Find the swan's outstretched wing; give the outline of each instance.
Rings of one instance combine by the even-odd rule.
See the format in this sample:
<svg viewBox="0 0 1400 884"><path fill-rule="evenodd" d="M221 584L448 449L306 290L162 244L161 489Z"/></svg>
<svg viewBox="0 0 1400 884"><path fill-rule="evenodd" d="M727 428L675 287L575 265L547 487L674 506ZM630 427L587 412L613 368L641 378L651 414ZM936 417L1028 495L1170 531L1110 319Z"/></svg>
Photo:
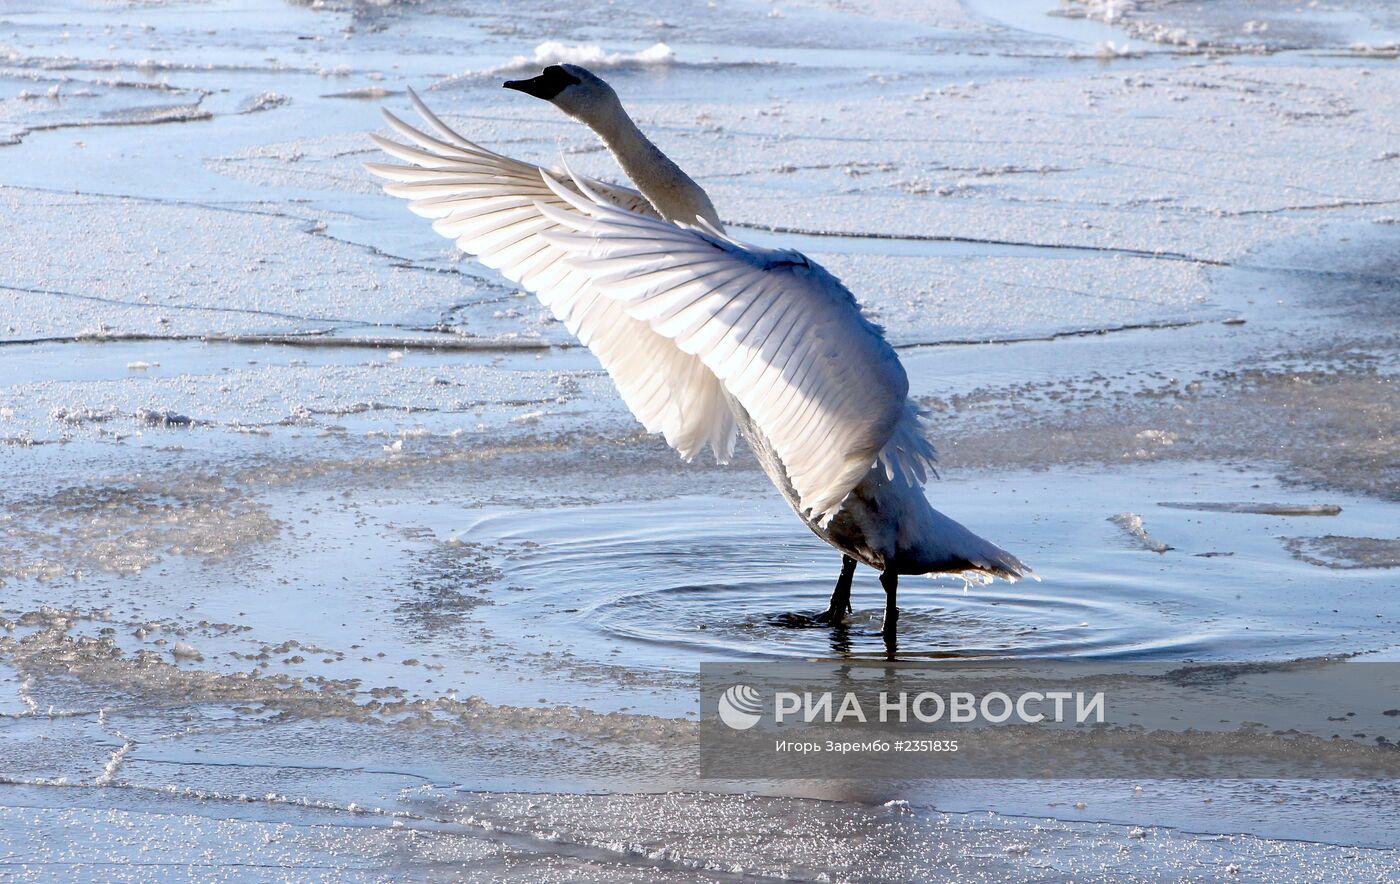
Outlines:
<svg viewBox="0 0 1400 884"><path fill-rule="evenodd" d="M878 461L907 482L922 482L935 454L920 429L918 413L907 398L908 377L880 329L864 318L853 296L836 278L798 252L747 247L712 229L684 227L620 209L585 180L574 179L571 188L547 178L554 196L570 205L540 202L540 212L564 230L543 235L570 254L568 265L583 273L603 296L623 304L627 314L701 359L756 422L779 454L804 513L823 521Z"/></svg>
<svg viewBox="0 0 1400 884"><path fill-rule="evenodd" d="M543 215L541 205L566 214L575 211L543 182L541 168L505 157L470 142L445 125L410 91L415 107L438 138L420 131L385 112L390 126L412 146L371 135L384 152L413 165L367 164L369 171L392 182L384 187L389 194L410 199L410 210L434 220L434 229L538 297L599 360L611 376L626 404L649 432L661 432L669 444L689 460L708 444L722 463L732 455L735 436L734 417L718 380L700 359L627 314L622 303L602 296L585 275L565 265L566 251L546 240L547 233L571 229ZM659 218L650 204L635 190L588 181L591 191L622 212Z"/></svg>

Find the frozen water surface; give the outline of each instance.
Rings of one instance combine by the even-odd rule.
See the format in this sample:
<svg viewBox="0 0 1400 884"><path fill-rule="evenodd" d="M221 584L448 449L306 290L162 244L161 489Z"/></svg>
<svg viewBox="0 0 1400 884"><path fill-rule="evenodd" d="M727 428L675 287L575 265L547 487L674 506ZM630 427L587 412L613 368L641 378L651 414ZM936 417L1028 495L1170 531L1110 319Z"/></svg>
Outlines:
<svg viewBox="0 0 1400 884"><path fill-rule="evenodd" d="M803 879L1400 879L1394 785L1383 782L720 783L695 778L695 669L702 659L883 658L875 581L861 574L846 634L775 627L776 615L821 607L837 561L789 515L751 461L686 466L634 424L594 361L529 297L459 254L366 177L380 103L403 111L410 86L471 137L519 157L616 177L591 135L545 106L499 88L500 74L546 57L595 60L647 130L708 189L738 236L803 249L844 277L901 349L915 395L933 410L946 479L928 488L938 506L1027 559L1044 582L967 587L952 579L907 582L899 657L930 660L969 655L1276 661L1335 654L1394 660L1397 650L1397 298L1400 246L1400 92L1395 13L1388 3L945 2L572 4L71 2L0 2L0 626L0 862L17 877L625 880L784 877Z"/></svg>

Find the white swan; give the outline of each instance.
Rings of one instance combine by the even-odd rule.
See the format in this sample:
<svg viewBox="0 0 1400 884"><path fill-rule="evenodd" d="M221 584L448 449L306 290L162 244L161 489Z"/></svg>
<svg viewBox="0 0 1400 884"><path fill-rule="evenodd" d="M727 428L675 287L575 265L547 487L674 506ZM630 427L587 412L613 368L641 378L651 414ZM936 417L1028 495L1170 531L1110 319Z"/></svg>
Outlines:
<svg viewBox="0 0 1400 884"><path fill-rule="evenodd" d="M638 190L542 169L481 148L450 129L410 93L413 103L434 134L423 133L385 111L388 122L411 146L372 136L385 152L412 165L367 164L416 213L434 220L434 229L538 297L599 359L634 415L688 460L709 446L722 463L732 455L737 431L744 436L767 474L811 531L843 553L843 569L821 622L839 624L845 618L856 561L879 570L887 598L883 634L894 637L898 575L974 571L1014 580L1032 573L1017 558L931 508L921 489L936 460L897 355L841 282L799 252L751 247L727 237L708 195L639 131L609 85L582 67L549 65L540 76L503 85L550 102L597 132Z"/></svg>

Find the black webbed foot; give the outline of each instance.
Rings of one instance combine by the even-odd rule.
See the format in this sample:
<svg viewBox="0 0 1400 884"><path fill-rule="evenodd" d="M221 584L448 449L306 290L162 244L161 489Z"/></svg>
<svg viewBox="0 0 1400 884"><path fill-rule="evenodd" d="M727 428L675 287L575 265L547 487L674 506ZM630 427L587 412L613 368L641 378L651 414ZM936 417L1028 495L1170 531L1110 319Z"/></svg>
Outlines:
<svg viewBox="0 0 1400 884"><path fill-rule="evenodd" d="M850 593L857 561L849 556L843 556L843 567L835 587L827 611L814 615L795 613L783 613L769 619L768 624L786 628L844 627L847 614L851 613Z"/></svg>
<svg viewBox="0 0 1400 884"><path fill-rule="evenodd" d="M767 625L783 628L799 629L823 627L829 625L820 619L822 615L810 615L797 612L785 612L768 617Z"/></svg>

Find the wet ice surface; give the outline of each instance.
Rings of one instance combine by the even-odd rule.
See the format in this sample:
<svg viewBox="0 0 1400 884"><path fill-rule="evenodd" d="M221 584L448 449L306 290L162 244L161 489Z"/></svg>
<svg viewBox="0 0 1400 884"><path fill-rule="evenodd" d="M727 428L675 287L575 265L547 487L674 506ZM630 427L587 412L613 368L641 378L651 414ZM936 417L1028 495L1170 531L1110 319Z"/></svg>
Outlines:
<svg viewBox="0 0 1400 884"><path fill-rule="evenodd" d="M1400 253L1400 140L1394 14L1385 4L1116 4L1076 3L1089 17L1041 15L1056 4L756 4L613 6L394 4L282 4L260 4L0 5L0 468L0 610L1 836L8 869L33 876L276 874L627 880L669 875L798 878L1397 877L1394 787L1384 783L715 783L694 778L695 667L707 659L880 658L878 586L860 574L847 633L774 627L776 615L823 606L838 564L792 517L751 463L685 466L633 423L597 366L534 301L454 251L362 173L380 101L399 109L411 85L470 136L520 157L615 176L590 134L486 74L530 57L580 51L600 60L644 127L702 183L741 238L802 248L848 280L901 349L915 395L935 413L946 478L928 489L937 506L1030 561L1044 581L968 588L955 579L905 581L899 655L1283 661L1322 654L1396 655L1396 255Z"/></svg>

